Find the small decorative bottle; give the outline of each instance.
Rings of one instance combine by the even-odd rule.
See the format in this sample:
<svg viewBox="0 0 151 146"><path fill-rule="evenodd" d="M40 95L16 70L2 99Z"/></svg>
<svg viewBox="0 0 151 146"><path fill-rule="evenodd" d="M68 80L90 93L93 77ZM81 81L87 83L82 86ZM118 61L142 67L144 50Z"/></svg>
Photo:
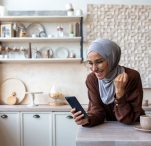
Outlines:
<svg viewBox="0 0 151 146"><path fill-rule="evenodd" d="M69 25L69 35L70 37L74 37L75 35L75 30L74 32L75 28L73 23L72 23L70 24Z"/></svg>

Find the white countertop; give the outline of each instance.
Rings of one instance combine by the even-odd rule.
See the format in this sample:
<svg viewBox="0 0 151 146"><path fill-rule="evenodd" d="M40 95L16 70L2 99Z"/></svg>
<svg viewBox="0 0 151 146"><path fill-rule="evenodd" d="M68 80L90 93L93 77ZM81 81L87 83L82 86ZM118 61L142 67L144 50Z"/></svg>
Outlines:
<svg viewBox="0 0 151 146"><path fill-rule="evenodd" d="M5 111L10 112L50 112L54 111L59 112L59 111L62 112L67 112L71 110L71 107L68 105L57 106L43 105L34 106L24 105L0 105L0 112L7 112ZM86 110L87 106L88 105L82 105Z"/></svg>
<svg viewBox="0 0 151 146"><path fill-rule="evenodd" d="M26 105L0 105L0 112L4 112L2 111L7 112L5 111L12 112L27 112L25 111L30 112L50 112L54 111L59 112L59 111L61 112L65 111L64 112L68 111L67 112L71 110L71 107L68 105L55 106L45 105L32 106ZM151 111L151 106L143 106L143 109L146 111ZM87 104L82 104L83 107L86 111L88 106Z"/></svg>
<svg viewBox="0 0 151 146"><path fill-rule="evenodd" d="M76 146L151 146L151 132L147 132L139 131L134 128L135 125L127 125L117 122L104 122L106 123L93 127L83 127L81 126L79 127L76 139Z"/></svg>

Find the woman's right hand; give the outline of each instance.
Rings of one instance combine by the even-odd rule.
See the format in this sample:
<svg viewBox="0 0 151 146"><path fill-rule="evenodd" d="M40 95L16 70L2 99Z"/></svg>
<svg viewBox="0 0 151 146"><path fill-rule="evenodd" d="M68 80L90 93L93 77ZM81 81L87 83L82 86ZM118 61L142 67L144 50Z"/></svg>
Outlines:
<svg viewBox="0 0 151 146"><path fill-rule="evenodd" d="M74 108L70 110L72 111L71 112L75 121L77 124L78 125L83 125L88 124L88 118L82 118L84 117L84 113L83 115L81 111L76 112L76 109Z"/></svg>
<svg viewBox="0 0 151 146"><path fill-rule="evenodd" d="M115 79L114 81L115 89L116 96L118 99L122 97L125 93L125 87L128 81L128 77L127 73L123 72L124 73L119 74Z"/></svg>

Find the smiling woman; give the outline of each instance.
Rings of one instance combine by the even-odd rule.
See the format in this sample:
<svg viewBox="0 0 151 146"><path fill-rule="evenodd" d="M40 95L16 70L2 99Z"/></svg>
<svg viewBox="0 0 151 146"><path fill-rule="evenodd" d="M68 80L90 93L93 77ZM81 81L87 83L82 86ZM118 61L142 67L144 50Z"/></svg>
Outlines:
<svg viewBox="0 0 151 146"><path fill-rule="evenodd" d="M144 114L142 107L143 92L142 88L142 84L140 74L135 70L119 65L120 58L121 54L121 50L119 46L114 42L110 40L106 39L99 39L92 42L88 50L87 57L86 65L90 68L92 72L87 76L86 83L88 90L89 103L88 108L88 118L83 119L84 115L74 109L71 110L76 123L79 125L88 126L92 126L97 125L102 123L106 120L111 121L118 121L127 124L132 124L138 121L140 116Z"/></svg>

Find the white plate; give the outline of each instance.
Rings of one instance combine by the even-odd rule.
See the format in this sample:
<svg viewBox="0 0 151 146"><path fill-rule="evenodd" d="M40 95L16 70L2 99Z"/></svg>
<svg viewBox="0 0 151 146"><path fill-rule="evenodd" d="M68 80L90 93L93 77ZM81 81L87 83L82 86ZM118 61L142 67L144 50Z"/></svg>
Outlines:
<svg viewBox="0 0 151 146"><path fill-rule="evenodd" d="M58 58L68 58L69 56L69 52L67 48L63 47L60 47L56 49L55 52L55 57Z"/></svg>
<svg viewBox="0 0 151 146"><path fill-rule="evenodd" d="M151 130L144 129L140 126L142 125L136 125L134 128L137 130L145 132L151 132Z"/></svg>
<svg viewBox="0 0 151 146"><path fill-rule="evenodd" d="M30 24L27 28L27 36L31 37L35 36L33 37L42 37L40 35L41 33L45 33L46 36L46 34L45 27L41 24L37 23L34 23Z"/></svg>
<svg viewBox="0 0 151 146"><path fill-rule="evenodd" d="M19 103L24 99L26 90L24 83L20 80L15 78L10 78L6 80L2 83L1 88L1 98L0 96L1 101L3 104L7 104L7 98L12 95L12 92L16 92L17 102L18 103Z"/></svg>

